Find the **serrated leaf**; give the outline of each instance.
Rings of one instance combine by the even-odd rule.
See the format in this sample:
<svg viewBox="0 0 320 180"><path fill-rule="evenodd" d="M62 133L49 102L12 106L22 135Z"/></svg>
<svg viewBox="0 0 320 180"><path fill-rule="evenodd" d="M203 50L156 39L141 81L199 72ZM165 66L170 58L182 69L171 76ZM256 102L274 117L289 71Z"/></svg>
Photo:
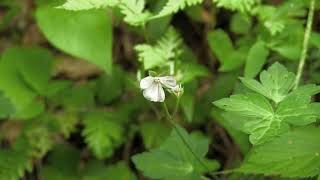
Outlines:
<svg viewBox="0 0 320 180"><path fill-rule="evenodd" d="M30 155L30 147L25 138L19 138L15 143L13 147L9 149L1 149L0 152L0 179L9 180L18 180L23 177L26 171L31 171L32 169L32 163Z"/></svg>
<svg viewBox="0 0 320 180"><path fill-rule="evenodd" d="M225 98L214 102L214 104L222 109L226 110L226 111L235 113L240 117L245 117L244 125L241 128L241 130L249 134L250 134L249 139L252 144L261 144L283 133L284 132L288 131L289 127L287 123L285 123L281 117L275 115L273 108L266 98L258 94L237 94L239 95L234 95L229 98Z"/></svg>
<svg viewBox="0 0 320 180"><path fill-rule="evenodd" d="M320 174L319 165L320 167L320 146L318 137L320 137L320 132L319 128L315 127L305 127L303 128L295 129L263 145L254 147L248 157L246 157L245 161L242 165L238 170L243 173L263 174L268 175L278 175L286 177L308 177L315 176Z"/></svg>
<svg viewBox="0 0 320 180"><path fill-rule="evenodd" d="M173 130L170 137L168 138L160 148L152 150L141 154L135 155L132 159L138 169L142 171L146 176L157 179L161 178L170 179L201 179L199 174L203 169L198 167L202 165L200 164L191 152L189 148L188 149L184 143L187 143L197 157L204 163L203 158L208 150L208 139L200 139L195 136L190 136L185 130L178 126L175 127L177 128ZM183 137L185 141L181 140L181 136Z"/></svg>
<svg viewBox="0 0 320 180"><path fill-rule="evenodd" d="M76 11L83 10L95 9L104 8L110 6L112 7L113 6L117 5L119 2L119 0L68 0L62 5L57 7L63 9Z"/></svg>
<svg viewBox="0 0 320 180"><path fill-rule="evenodd" d="M155 16L152 18L157 18L165 16L178 12L178 11L183 9L188 6L197 5L195 4L199 4L204 0L168 0L166 4L159 13Z"/></svg>
<svg viewBox="0 0 320 180"><path fill-rule="evenodd" d="M112 24L110 16L108 16L104 10L75 11L75 12L57 8L52 4L49 5L41 6L36 10L36 17L37 23L41 31L49 41L51 43L57 48L69 54L97 65L108 73L111 73L112 65ZM61 24L63 21L63 27Z"/></svg>
<svg viewBox="0 0 320 180"><path fill-rule="evenodd" d="M298 126L307 125L314 122L315 122L319 115L318 116L319 110L319 103L311 103L311 97L307 95L293 95L286 97L277 107L276 114L282 118L282 119L288 123L295 125L300 125Z"/></svg>
<svg viewBox="0 0 320 180"><path fill-rule="evenodd" d="M278 63L274 63L267 71L263 71L260 75L260 79L261 83L253 79L245 78L241 78L242 83L250 89L256 92L261 94L277 103L281 102L289 93L292 88L294 84L295 76L293 73L287 71L287 69L282 65Z"/></svg>
<svg viewBox="0 0 320 180"><path fill-rule="evenodd" d="M262 41L257 41L250 49L247 58L244 72L244 76L247 78L254 78L261 70L267 59L267 57L269 54L269 50L267 49Z"/></svg>
<svg viewBox="0 0 320 180"><path fill-rule="evenodd" d="M233 95L229 97L231 98L224 98L214 102L214 105L224 110L238 113L238 114L250 117L263 118L267 118L274 115L273 109L271 105L268 101L267 99L260 95L251 93L252 94L243 94Z"/></svg>
<svg viewBox="0 0 320 180"><path fill-rule="evenodd" d="M123 139L122 135L124 130L122 126L117 122L115 120L115 116L109 113L102 113L95 112L97 113L89 113L85 116L84 123L85 127L82 134L85 138L86 142L97 158L102 159L111 156L113 153L113 149L122 143Z"/></svg>
<svg viewBox="0 0 320 180"><path fill-rule="evenodd" d="M125 16L124 20L128 23L134 26L144 26L144 24L148 21L151 16L151 15L148 11L144 11L145 7L145 0L124 0L119 3L119 7L121 11Z"/></svg>

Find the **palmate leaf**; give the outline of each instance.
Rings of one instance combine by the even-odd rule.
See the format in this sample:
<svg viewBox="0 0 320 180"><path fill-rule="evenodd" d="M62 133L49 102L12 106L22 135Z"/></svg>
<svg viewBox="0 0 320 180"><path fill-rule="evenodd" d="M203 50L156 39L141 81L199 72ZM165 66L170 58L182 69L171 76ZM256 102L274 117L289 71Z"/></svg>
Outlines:
<svg viewBox="0 0 320 180"><path fill-rule="evenodd" d="M199 4L204 1L202 0L168 0L166 4L159 13L155 16L152 18L157 18L172 14L178 12L178 11L184 9L186 6L190 6L194 5Z"/></svg>
<svg viewBox="0 0 320 180"><path fill-rule="evenodd" d="M122 135L124 130L122 126L115 120L117 120L113 114L95 112L97 113L91 113L87 114L84 120L85 129L83 130L82 134L85 138L86 142L97 158L102 159L111 156L113 153L114 148L121 144L123 140L122 139Z"/></svg>
<svg viewBox="0 0 320 180"><path fill-rule="evenodd" d="M304 128L295 129L263 145L254 147L242 165L238 170L243 173L249 173L271 175L278 175L286 177L307 177L316 176L320 174L320 146L319 141L320 133L320 129L316 127L302 127Z"/></svg>
<svg viewBox="0 0 320 180"><path fill-rule="evenodd" d="M153 46L148 44L140 44L135 46L135 50L137 51L139 58L139 60L143 62L145 70L146 69L151 69L158 66L162 66L165 62L174 58L176 58L180 55L181 51L182 40L177 32L171 27L170 27L163 37L159 40L158 40L156 45Z"/></svg>
<svg viewBox="0 0 320 180"><path fill-rule="evenodd" d="M229 98L225 98L214 102L215 105L239 117L243 122L239 129L249 134L250 142L255 145L264 143L272 139L289 130L289 125L299 126L311 124L316 121L319 117L318 113L320 109L320 103L311 103L311 96L320 92L320 87L313 85L305 85L291 92L290 91L292 87L294 79L294 74L289 72L280 64L276 63L270 67L267 71L263 71L260 75L261 84L257 80L241 78L241 80L246 86L261 94L253 93L233 95ZM264 97L267 97L276 102L275 107L271 106L270 102Z"/></svg>
<svg viewBox="0 0 320 180"><path fill-rule="evenodd" d="M238 113L238 114L250 117L261 118L267 118L274 115L273 109L271 105L266 98L258 94L250 93L246 94L243 94L233 95L229 98L224 98L220 100L214 102L215 105L227 111L230 111Z"/></svg>
<svg viewBox="0 0 320 180"><path fill-rule="evenodd" d="M295 75L292 73L287 71L287 69L282 65L278 63L274 63L267 71L263 71L260 75L260 82L257 81L253 79L245 78L241 78L242 83L249 88L254 91L261 94L277 103L281 101L288 95L294 84Z"/></svg>
<svg viewBox="0 0 320 180"><path fill-rule="evenodd" d="M198 158L209 167L208 162L204 157L208 150L208 140L194 135L189 135L185 130L178 126L176 126L177 128L172 131L171 135L164 143L160 148L156 149L133 156L132 159L138 169L142 171L147 176L151 178L160 179L190 179L200 180L201 178L200 174L205 170L184 143L181 139L178 133L186 140L185 142L189 144L189 146ZM217 163L213 162L214 166L211 166L212 170L218 167Z"/></svg>

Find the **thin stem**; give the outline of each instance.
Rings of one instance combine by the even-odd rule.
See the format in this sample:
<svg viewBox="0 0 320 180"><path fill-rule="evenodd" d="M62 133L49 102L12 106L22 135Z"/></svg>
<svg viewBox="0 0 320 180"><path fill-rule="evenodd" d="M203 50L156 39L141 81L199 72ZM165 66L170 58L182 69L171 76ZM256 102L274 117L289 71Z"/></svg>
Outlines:
<svg viewBox="0 0 320 180"><path fill-rule="evenodd" d="M176 117L175 116L177 113L179 108L180 100L180 96L178 96L177 99L174 111L173 112L172 117Z"/></svg>
<svg viewBox="0 0 320 180"><path fill-rule="evenodd" d="M200 164L209 172L210 172L210 170L201 160L195 153L192 149L189 144L182 135L177 127L175 122L173 121L172 117L169 112L169 111L165 102L163 102L163 106L168 120L172 125L174 129L175 130L182 141L186 146L191 153Z"/></svg>
<svg viewBox="0 0 320 180"><path fill-rule="evenodd" d="M314 16L315 0L310 0L310 4L308 16L306 29L305 31L303 43L303 47L300 58L299 63L299 65L297 71L297 75L295 81L294 89L295 89L299 86L299 82L301 78L305 62L307 54L309 39L310 39L310 35L312 27L313 18Z"/></svg>

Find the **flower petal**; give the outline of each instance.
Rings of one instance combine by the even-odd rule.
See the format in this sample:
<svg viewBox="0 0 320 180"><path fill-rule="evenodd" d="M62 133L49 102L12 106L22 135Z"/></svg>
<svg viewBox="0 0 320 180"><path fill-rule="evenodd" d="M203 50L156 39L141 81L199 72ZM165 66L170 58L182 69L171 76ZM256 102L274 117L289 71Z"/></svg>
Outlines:
<svg viewBox="0 0 320 180"><path fill-rule="evenodd" d="M142 89L146 89L150 87L154 82L154 77L148 76L144 78L140 81L140 88Z"/></svg>
<svg viewBox="0 0 320 180"><path fill-rule="evenodd" d="M163 77L159 77L159 79L162 85L163 85L168 88L172 88L178 85L177 84L177 83L173 76L165 76Z"/></svg>
<svg viewBox="0 0 320 180"><path fill-rule="evenodd" d="M163 89L160 83L155 83L153 84L148 88L143 91L143 94L145 98L151 101L156 102L163 102L165 99L165 94Z"/></svg>

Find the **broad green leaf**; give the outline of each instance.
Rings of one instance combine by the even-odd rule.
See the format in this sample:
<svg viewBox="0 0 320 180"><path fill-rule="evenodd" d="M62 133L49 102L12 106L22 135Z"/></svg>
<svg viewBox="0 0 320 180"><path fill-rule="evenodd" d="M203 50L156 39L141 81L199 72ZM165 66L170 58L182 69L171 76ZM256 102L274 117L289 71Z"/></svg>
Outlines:
<svg viewBox="0 0 320 180"><path fill-rule="evenodd" d="M262 96L258 94L239 94L237 95L233 95L229 98L225 98L214 102L214 104L220 108L225 110L229 112L235 113L240 118L246 118L242 127L241 126L241 130L249 134L250 134L249 139L252 144L261 144L268 141L273 138L283 133L284 132L288 131L289 127L287 123L283 122L282 118L275 115L273 108L267 99Z"/></svg>
<svg viewBox="0 0 320 180"><path fill-rule="evenodd" d="M192 81L184 85L184 89L185 89L183 94L180 98L180 105L186 117L186 119L188 122L192 122L193 120L196 103L196 91L198 86L198 82L195 80Z"/></svg>
<svg viewBox="0 0 320 180"><path fill-rule="evenodd" d="M311 103L311 97L306 95L290 95L292 96L287 96L283 101L279 103L276 110L276 114L282 118L282 119L288 123L295 125L306 125L315 122L316 120L319 116L319 112L320 108L319 103Z"/></svg>
<svg viewBox="0 0 320 180"><path fill-rule="evenodd" d="M140 132L143 139L144 145L147 148L145 149L149 149L159 147L170 134L170 128L162 123L158 122L145 122L140 125Z"/></svg>
<svg viewBox="0 0 320 180"><path fill-rule="evenodd" d="M242 13L237 13L232 16L230 26L231 31L238 34L247 34L250 30L252 26L252 22L249 16Z"/></svg>
<svg viewBox="0 0 320 180"><path fill-rule="evenodd" d="M312 96L316 94L320 93L320 86L318 86L314 84L306 84L308 85L303 85L298 87L298 88L291 92L292 95L301 95Z"/></svg>
<svg viewBox="0 0 320 180"><path fill-rule="evenodd" d="M15 111L15 109L9 99L5 97L1 91L0 92L0 118L4 118L14 113Z"/></svg>
<svg viewBox="0 0 320 180"><path fill-rule="evenodd" d="M239 50L235 50L235 48L234 48L231 40L227 33L220 29L208 33L208 40L211 50L216 56L221 64L221 67L218 69L221 71L231 71L236 69L240 67L243 63L245 59L242 52Z"/></svg>
<svg viewBox="0 0 320 180"><path fill-rule="evenodd" d="M69 54L97 65L108 73L111 73L112 63L112 24L111 19L104 10L92 10L75 12L57 8L53 5L47 5L45 6L40 6L36 12L36 17L37 23L41 31L49 41L51 43L57 48ZM64 25L60 25L62 21Z"/></svg>
<svg viewBox="0 0 320 180"><path fill-rule="evenodd" d="M250 142L254 145L257 145L262 144L269 141L274 138L281 135L281 134L286 132L290 129L287 123L283 122L283 119L280 118L276 116L269 116L271 117L260 119L253 119L250 121L248 121L244 124L243 131L248 133L249 134L250 134L249 138Z"/></svg>
<svg viewBox="0 0 320 180"><path fill-rule="evenodd" d="M106 179L114 180L112 179L121 180L135 180L137 179L133 172L131 172L129 168L125 163L126 162L120 161L115 164L108 167L107 168L105 173L106 173L108 178Z"/></svg>
<svg viewBox="0 0 320 180"><path fill-rule="evenodd" d="M97 158L102 159L108 157L110 157L113 153L114 148L118 146L122 143L123 139L122 135L124 131L123 127L119 123L115 121L114 115L110 113L97 112L95 113L87 113L84 119L84 125L85 127L81 134L85 137L85 141L93 152Z"/></svg>
<svg viewBox="0 0 320 180"><path fill-rule="evenodd" d="M267 118L274 115L273 109L271 105L266 98L258 94L248 93L250 94L243 94L233 95L229 97L231 98L224 98L214 102L214 104L218 107L227 111L238 113L238 114L250 117L263 118Z"/></svg>
<svg viewBox="0 0 320 180"><path fill-rule="evenodd" d="M222 30L219 29L208 33L208 40L210 47L212 51L217 57L220 63L222 63L222 64L230 58L230 54L234 51L234 48L231 40L227 33L226 33Z"/></svg>
<svg viewBox="0 0 320 180"><path fill-rule="evenodd" d="M53 58L51 54L47 50L39 48L29 48L17 47L8 49L3 53L2 58L0 62L0 90L2 90L5 96L9 98L16 110L16 116L21 117L28 118L33 117L40 113L33 105L38 104L35 100L36 96L44 94L47 88L51 72L52 66L52 62Z"/></svg>
<svg viewBox="0 0 320 180"><path fill-rule="evenodd" d="M194 5L199 4L204 0L167 0L167 2L166 4L159 13L155 16L152 18L157 18L165 16L178 12L178 11L183 9L187 6L191 6Z"/></svg>
<svg viewBox="0 0 320 180"><path fill-rule="evenodd" d="M247 57L244 73L244 76L247 78L254 78L261 70L267 59L267 57L269 54L269 52L262 41L257 41L250 49L250 50Z"/></svg>
<svg viewBox="0 0 320 180"><path fill-rule="evenodd" d="M64 4L58 7L59 8L63 8L63 9L76 11L83 10L95 9L104 8L108 6L112 6L111 7L118 4L119 2L119 0L67 0Z"/></svg>
<svg viewBox="0 0 320 180"><path fill-rule="evenodd" d="M165 179L201 179L200 174L204 169L198 167L202 165L198 160L205 164L204 157L208 150L208 139L200 139L196 136L190 136L185 130L178 126L172 130L171 136L168 138L160 148L156 149L133 156L132 159L138 169L142 171L147 176L151 178L160 179L164 178ZM198 158L195 158L193 154L190 150L191 149ZM188 144L189 148L184 144L186 143ZM183 137L184 141L180 138Z"/></svg>
<svg viewBox="0 0 320 180"><path fill-rule="evenodd" d="M225 128L228 133L239 147L242 153L245 154L249 151L249 146L250 146L248 138L248 135L244 133L233 127L230 122L230 119L227 119L227 117L222 115L222 112L217 110L218 109L212 109L211 113L210 113L211 115L214 119L217 122L224 128ZM237 118L233 121L238 121L238 116L236 116Z"/></svg>
<svg viewBox="0 0 320 180"><path fill-rule="evenodd" d="M242 166L237 170L244 173L262 174L269 175L278 175L286 177L307 177L316 176L320 174L319 165L320 167L320 158L319 154L320 148L319 139L320 135L320 131L318 127L302 127L304 128L295 129L263 145L254 147L251 152L246 158Z"/></svg>
<svg viewBox="0 0 320 180"><path fill-rule="evenodd" d="M293 86L295 78L295 75L292 73L287 71L287 69L282 65L278 63L274 63L267 71L263 71L260 75L260 83L257 81L253 79L245 78L241 78L242 83L246 86L252 90L261 94L277 103L281 102L289 93Z"/></svg>

